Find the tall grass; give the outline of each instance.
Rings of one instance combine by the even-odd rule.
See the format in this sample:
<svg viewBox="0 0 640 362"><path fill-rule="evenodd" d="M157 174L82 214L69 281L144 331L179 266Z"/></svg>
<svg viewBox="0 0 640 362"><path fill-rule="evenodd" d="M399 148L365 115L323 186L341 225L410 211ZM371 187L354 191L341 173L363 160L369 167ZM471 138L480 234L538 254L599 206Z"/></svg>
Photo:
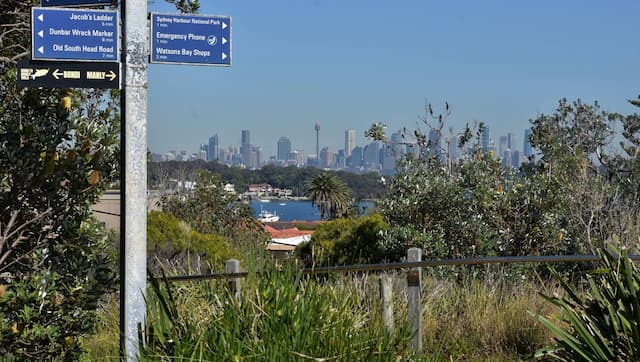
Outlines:
<svg viewBox="0 0 640 362"><path fill-rule="evenodd" d="M157 282L148 293L148 322L144 359L155 360L253 361L271 360L284 361L314 360L347 361L431 360L517 360L529 357L534 350L551 342L551 334L526 311L547 315L555 310L536 295L540 288L530 282L514 284L505 280L484 280L470 279L465 282L426 277L423 281L423 355L413 355L408 347L409 334L406 330L406 279L402 272L394 275L395 332L385 332L381 318L377 275L335 275L325 278L309 278L290 266L279 270L254 263L247 266L265 271L258 277L250 271L250 277L242 281L241 299L237 302L228 293L224 282L212 281L166 284ZM107 330L115 328L115 333L102 330L86 345L89 349L88 359L103 359L107 355L117 355L117 315L110 314L115 308L104 308L105 316L114 318L115 322L101 325ZM111 335L116 339L112 352L98 347L97 338Z"/></svg>

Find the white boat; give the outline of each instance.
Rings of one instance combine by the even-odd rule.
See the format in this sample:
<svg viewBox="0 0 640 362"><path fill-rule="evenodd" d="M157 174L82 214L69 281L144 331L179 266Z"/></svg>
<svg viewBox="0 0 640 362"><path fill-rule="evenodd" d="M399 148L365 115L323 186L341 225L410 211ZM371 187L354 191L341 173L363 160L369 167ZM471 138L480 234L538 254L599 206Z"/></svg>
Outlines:
<svg viewBox="0 0 640 362"><path fill-rule="evenodd" d="M259 221L263 223L268 222L275 222L279 221L280 217L274 213L276 212L272 213L270 212L265 210L261 210L261 211L258 217L257 216L258 221Z"/></svg>
<svg viewBox="0 0 640 362"><path fill-rule="evenodd" d="M272 201L269 199L259 199L259 202L266 203L268 203Z"/></svg>

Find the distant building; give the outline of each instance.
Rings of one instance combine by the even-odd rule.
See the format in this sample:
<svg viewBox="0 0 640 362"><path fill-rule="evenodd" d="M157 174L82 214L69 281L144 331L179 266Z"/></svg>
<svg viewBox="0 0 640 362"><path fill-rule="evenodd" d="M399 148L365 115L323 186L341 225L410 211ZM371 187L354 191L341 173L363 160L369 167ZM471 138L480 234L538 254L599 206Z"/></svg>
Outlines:
<svg viewBox="0 0 640 362"><path fill-rule="evenodd" d="M213 136L209 138L207 157L208 162L209 161L219 160L221 159L219 149L219 141L218 136L219 135L215 134Z"/></svg>
<svg viewBox="0 0 640 362"><path fill-rule="evenodd" d="M374 171L380 169L379 164L380 166L380 144L377 142L372 142L365 146L363 153L363 165L366 170L370 170Z"/></svg>
<svg viewBox="0 0 640 362"><path fill-rule="evenodd" d="M295 150L293 151L292 151L290 156L289 159L295 161L295 165L298 166L303 166L304 164L304 151L302 150Z"/></svg>
<svg viewBox="0 0 640 362"><path fill-rule="evenodd" d="M532 154L532 149L530 141L531 133L532 135L532 131L530 128L526 128L524 132L524 136L523 153L526 158L529 158L533 153Z"/></svg>
<svg viewBox="0 0 640 362"><path fill-rule="evenodd" d="M486 123L481 131L481 144L482 150L483 152L488 153L491 149L490 130Z"/></svg>
<svg viewBox="0 0 640 362"><path fill-rule="evenodd" d="M353 169L360 169L363 165L363 148L359 146L356 146L352 151L351 155L347 158L346 163L348 168Z"/></svg>
<svg viewBox="0 0 640 362"><path fill-rule="evenodd" d="M320 152L320 167L325 168L330 168L334 167L335 161L335 156L334 152L329 149L328 147L324 147Z"/></svg>
<svg viewBox="0 0 640 362"><path fill-rule="evenodd" d="M290 158L291 150L291 143L290 138L282 136L284 137L280 137L277 143L277 160L282 161L286 161Z"/></svg>
<svg viewBox="0 0 640 362"><path fill-rule="evenodd" d="M500 156L502 157L502 156L507 149L511 149L510 148L508 144L508 137L506 136L500 136L499 138L498 147L498 151Z"/></svg>
<svg viewBox="0 0 640 362"><path fill-rule="evenodd" d="M161 162L165 160L165 156L161 155L163 154L152 153L151 156L151 162Z"/></svg>
<svg viewBox="0 0 640 362"><path fill-rule="evenodd" d="M349 157L351 154L356 145L355 134L355 130L351 129L345 131L345 143L344 152L346 157Z"/></svg>
<svg viewBox="0 0 640 362"><path fill-rule="evenodd" d="M512 150L512 159L511 166L514 168L520 168L522 162L521 158L521 154L518 150L514 150L513 152Z"/></svg>

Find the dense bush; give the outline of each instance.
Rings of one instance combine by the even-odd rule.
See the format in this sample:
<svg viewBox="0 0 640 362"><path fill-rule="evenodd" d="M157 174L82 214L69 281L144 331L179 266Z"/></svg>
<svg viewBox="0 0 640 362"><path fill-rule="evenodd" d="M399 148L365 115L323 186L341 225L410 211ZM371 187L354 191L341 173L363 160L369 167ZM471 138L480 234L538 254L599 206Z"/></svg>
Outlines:
<svg viewBox="0 0 640 362"><path fill-rule="evenodd" d="M150 268L156 275L160 272L159 267L162 265L166 266L170 265L183 271L196 270L200 272L222 269L225 260L239 257L238 253L233 251L229 243L223 236L212 234L203 234L193 230L189 225L170 214L158 211L150 211L147 218L147 245Z"/></svg>
<svg viewBox="0 0 640 362"><path fill-rule="evenodd" d="M380 214L353 218L346 218L325 222L319 225L313 233L310 241L299 245L296 249L296 254L308 267L313 265L320 266L382 262L388 257L384 250L383 245L384 235L389 227L385 222Z"/></svg>

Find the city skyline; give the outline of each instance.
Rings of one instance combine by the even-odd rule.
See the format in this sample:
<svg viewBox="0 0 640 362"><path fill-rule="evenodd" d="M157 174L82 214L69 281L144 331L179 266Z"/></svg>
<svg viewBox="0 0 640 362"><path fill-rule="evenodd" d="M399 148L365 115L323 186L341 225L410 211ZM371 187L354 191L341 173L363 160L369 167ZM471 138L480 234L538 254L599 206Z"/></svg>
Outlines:
<svg viewBox="0 0 640 362"><path fill-rule="evenodd" d="M198 153L198 145L217 133L223 146L240 143L240 129L252 129L252 144L260 145L265 156L276 155L277 139L282 136L289 137L295 149L303 149L306 154L315 154L315 121L320 123L320 145L336 150L343 148L345 129L356 129L356 143L365 144L363 133L373 122L387 123L390 133L402 128L413 129L424 113L425 102L430 102L436 112L442 112L446 100L453 110L446 124L459 131L467 122L484 121L490 128L518 135L541 113L552 114L560 98L591 103L598 100L604 110L626 114L636 111L625 101L639 94L640 73L633 71L640 60L640 47L635 46L635 14L640 13L640 3L634 0L609 3L588 0L579 4L545 1L524 4L490 2L432 3L411 0L399 3L377 1L285 0L269 4L254 0L240 2L222 0L214 2L201 2L201 14L231 15L233 31L233 65L227 68L153 64L149 66L149 147L152 152L182 149ZM161 1L150 4L149 11L175 13L175 7Z"/></svg>
<svg viewBox="0 0 640 362"><path fill-rule="evenodd" d="M170 150L163 154L152 152L151 160L155 162L164 161L190 161L195 160L214 161L231 166L254 169L269 165L306 167L311 166L327 169L345 170L357 173L368 172L376 172L386 175L395 174L397 161L407 153L418 152L413 132L403 129L391 133L386 141L367 140L363 145L354 141L355 130L347 129L344 133L344 148L335 150L316 143L317 154L307 154L301 149L295 149L289 137L282 136L277 139L277 155L265 155L262 146L251 144L251 130L243 129L241 133L241 144L222 146L217 133L209 138L209 144L199 144L199 152L191 153L185 150ZM426 134L431 145L431 154L438 157L444 162L455 161L459 158L474 152L474 144L478 143L478 147L484 152L491 152L507 167L518 168L531 157L535 155L529 141L531 128L523 129L521 138L510 132L505 134L491 133L491 128L485 125L482 129L478 141L471 140L463 149L458 146L457 138L460 134L450 130L449 134L431 128ZM313 128L318 137L320 129L317 121Z"/></svg>

